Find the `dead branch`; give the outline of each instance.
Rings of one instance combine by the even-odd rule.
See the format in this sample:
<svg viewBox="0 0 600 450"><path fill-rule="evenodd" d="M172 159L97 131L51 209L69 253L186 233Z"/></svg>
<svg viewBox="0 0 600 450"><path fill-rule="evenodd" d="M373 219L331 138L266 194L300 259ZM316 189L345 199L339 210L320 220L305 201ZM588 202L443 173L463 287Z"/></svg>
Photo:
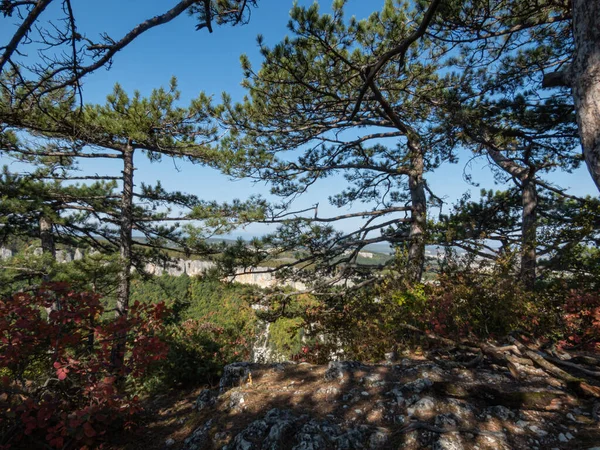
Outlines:
<svg viewBox="0 0 600 450"><path fill-rule="evenodd" d="M575 369L582 373L593 377L600 378L600 371L596 371L588 369L579 364L574 363L556 358L541 352L538 352L538 354L548 361L557 364L567 367Z"/></svg>
<svg viewBox="0 0 600 450"><path fill-rule="evenodd" d="M583 380L572 375L566 372L550 362L536 352L530 349L513 337L508 339L517 346L521 352L534 361L537 365L557 378L566 382L568 386L582 394L595 397L600 399L600 388L590 385Z"/></svg>

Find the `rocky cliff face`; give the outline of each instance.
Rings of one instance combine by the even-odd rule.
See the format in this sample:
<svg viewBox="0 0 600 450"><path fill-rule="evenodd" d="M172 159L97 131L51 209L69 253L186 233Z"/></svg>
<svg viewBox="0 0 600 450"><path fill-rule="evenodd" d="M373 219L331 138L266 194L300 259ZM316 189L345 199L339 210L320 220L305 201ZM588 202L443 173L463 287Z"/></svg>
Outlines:
<svg viewBox="0 0 600 450"><path fill-rule="evenodd" d="M208 261L176 259L164 265L160 265L153 263L148 263L144 266L147 273L158 276L165 274L165 273L172 276L180 276L184 274L191 276L201 275L215 266L212 262Z"/></svg>
<svg viewBox="0 0 600 450"><path fill-rule="evenodd" d="M79 260L83 259L84 255L84 251L81 249L77 249L73 250L56 250L56 261L59 263L66 263L71 262L75 260ZM14 256L15 252L8 248L0 247L0 260L9 260ZM37 256L42 256L42 248L35 248L32 253Z"/></svg>
<svg viewBox="0 0 600 450"><path fill-rule="evenodd" d="M148 273L159 276L165 273L174 276L178 276L185 274L192 276L201 275L207 271L215 267L215 263L208 261L177 259L164 266L160 266L149 262L144 268ZM235 281L244 284L250 284L265 288L273 287L282 283L271 273L265 273L269 268L257 267L243 270L241 268L236 275L229 278L229 281ZM284 284L295 289L305 289L306 287L303 283L287 281Z"/></svg>
<svg viewBox="0 0 600 450"><path fill-rule="evenodd" d="M180 276L184 274L191 276L198 276L213 268L215 264L209 261L176 259L166 264L162 265L151 263L146 263L145 268L146 272L153 275L159 276L165 273L172 276ZM258 286L264 288L272 287L283 284L275 276L270 273L265 273L267 268L258 267L248 270L239 270L237 274L228 280L245 284L249 284ZM83 259L85 253L80 249L73 250L58 250L56 253L56 259L58 263L67 263L77 260ZM14 256L14 252L10 249L2 247L0 249L0 260L8 260ZM286 281L284 285L300 290L305 289L306 285L300 282ZM34 250L34 254L39 256L42 252L41 248Z"/></svg>

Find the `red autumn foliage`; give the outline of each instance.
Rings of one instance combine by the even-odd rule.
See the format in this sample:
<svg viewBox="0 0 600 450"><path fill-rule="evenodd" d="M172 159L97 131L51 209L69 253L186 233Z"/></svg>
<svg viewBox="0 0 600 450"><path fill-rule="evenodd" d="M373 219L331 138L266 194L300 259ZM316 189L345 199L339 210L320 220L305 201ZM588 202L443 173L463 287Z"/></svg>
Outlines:
<svg viewBox="0 0 600 450"><path fill-rule="evenodd" d="M582 292L573 290L570 291L563 308L563 318L566 330L566 339L560 343L566 347L578 347L588 350L600 351L600 295L596 293Z"/></svg>
<svg viewBox="0 0 600 450"><path fill-rule="evenodd" d="M292 355L291 360L297 362L308 362L312 364L325 364L328 360L328 349L323 346L316 341L313 345L303 345L300 352L294 355Z"/></svg>
<svg viewBox="0 0 600 450"><path fill-rule="evenodd" d="M0 428L0 448L29 448L41 446L56 448L83 448L96 446L111 427L128 422L139 409L136 398L128 395L124 389L125 381L142 377L154 361L165 358L167 346L157 337L163 328L163 318L166 312L164 304L152 305L132 304L128 315L115 320L102 319L104 309L97 295L73 292L64 284L48 284L33 293L18 293L0 301ZM116 370L111 364L111 353L115 336L123 333L127 335L128 349L124 364Z"/></svg>

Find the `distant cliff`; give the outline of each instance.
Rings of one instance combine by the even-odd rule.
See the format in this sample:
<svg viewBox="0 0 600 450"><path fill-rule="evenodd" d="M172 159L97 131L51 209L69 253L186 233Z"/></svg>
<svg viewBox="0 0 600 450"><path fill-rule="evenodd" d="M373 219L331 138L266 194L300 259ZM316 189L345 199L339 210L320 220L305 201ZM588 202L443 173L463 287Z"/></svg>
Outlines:
<svg viewBox="0 0 600 450"><path fill-rule="evenodd" d="M189 276L200 276L210 269L215 267L214 263L210 261L179 259L175 259L170 262L163 265L153 263L146 263L145 268L146 272L153 275L159 276L165 273L172 276L179 276L186 274ZM245 270L240 269L239 273L229 279L240 283L254 285L265 288L275 286L281 283L270 273L263 273L268 268L257 267L249 270ZM83 259L84 255L84 251L80 249L72 250L57 250L56 255L57 262L62 263L68 263L74 261ZM0 247L0 260L7 260L13 257L14 253L11 249ZM307 288L302 282L287 282L284 284L300 290ZM37 247L34 251L34 255L41 255L42 249Z"/></svg>

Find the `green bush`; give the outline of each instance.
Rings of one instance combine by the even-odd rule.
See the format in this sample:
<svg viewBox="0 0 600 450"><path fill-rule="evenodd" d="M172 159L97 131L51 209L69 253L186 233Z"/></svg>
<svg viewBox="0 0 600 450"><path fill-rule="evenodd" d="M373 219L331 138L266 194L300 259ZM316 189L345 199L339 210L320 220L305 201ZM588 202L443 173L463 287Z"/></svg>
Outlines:
<svg viewBox="0 0 600 450"><path fill-rule="evenodd" d="M166 274L160 276L144 279L137 277L132 280L130 297L132 301L138 301L141 303L155 303L163 301L170 307L172 314L169 319L170 323L176 323L180 321L184 312L190 305L190 291L191 279L186 273L179 276L173 276Z"/></svg>
<svg viewBox="0 0 600 450"><path fill-rule="evenodd" d="M247 359L250 353L251 343L247 337L235 336L223 328L212 323L190 319L179 324L171 325L163 338L169 346L167 357L153 374L147 387L153 389L177 386L192 386L206 383L213 384L218 380L224 365L242 359Z"/></svg>
<svg viewBox="0 0 600 450"><path fill-rule="evenodd" d="M150 302L162 297L162 291L168 289L168 302L180 307L175 309L176 313L170 320L164 339L169 345L169 352L166 358L147 380L146 389L152 390L185 385L190 386L217 382L223 366L231 362L249 359L256 330L257 318L251 306L254 293L254 288L238 284L224 283L214 279L198 277L194 278L164 275L156 279L144 281L138 280L135 285L134 298L144 297Z"/></svg>
<svg viewBox="0 0 600 450"><path fill-rule="evenodd" d="M390 273L377 284L342 296L321 297L319 304L310 310L305 323L313 324L312 335L325 335L332 348L339 343L343 349L345 358L372 361L382 360L385 353L399 347L419 345L439 344L425 338L424 331L455 340L470 339L474 340L501 339L512 332L519 331L550 341L568 340L572 342L588 342L595 346L596 326L600 321L600 316L594 302L598 295L583 295L581 288L575 295L558 283L539 283L535 290L527 290L518 280L517 272L510 261L476 267L455 263L444 266L441 274L432 282L410 285L403 280L401 275ZM578 304L592 305L583 312L576 313L574 297L585 299ZM585 325L588 330L573 331L579 324Z"/></svg>
<svg viewBox="0 0 600 450"><path fill-rule="evenodd" d="M287 359L291 359L295 355L301 352L303 345L302 339L303 333L303 320L298 317L296 318L280 318L271 324L269 330L269 342L271 347L277 354L282 355Z"/></svg>

